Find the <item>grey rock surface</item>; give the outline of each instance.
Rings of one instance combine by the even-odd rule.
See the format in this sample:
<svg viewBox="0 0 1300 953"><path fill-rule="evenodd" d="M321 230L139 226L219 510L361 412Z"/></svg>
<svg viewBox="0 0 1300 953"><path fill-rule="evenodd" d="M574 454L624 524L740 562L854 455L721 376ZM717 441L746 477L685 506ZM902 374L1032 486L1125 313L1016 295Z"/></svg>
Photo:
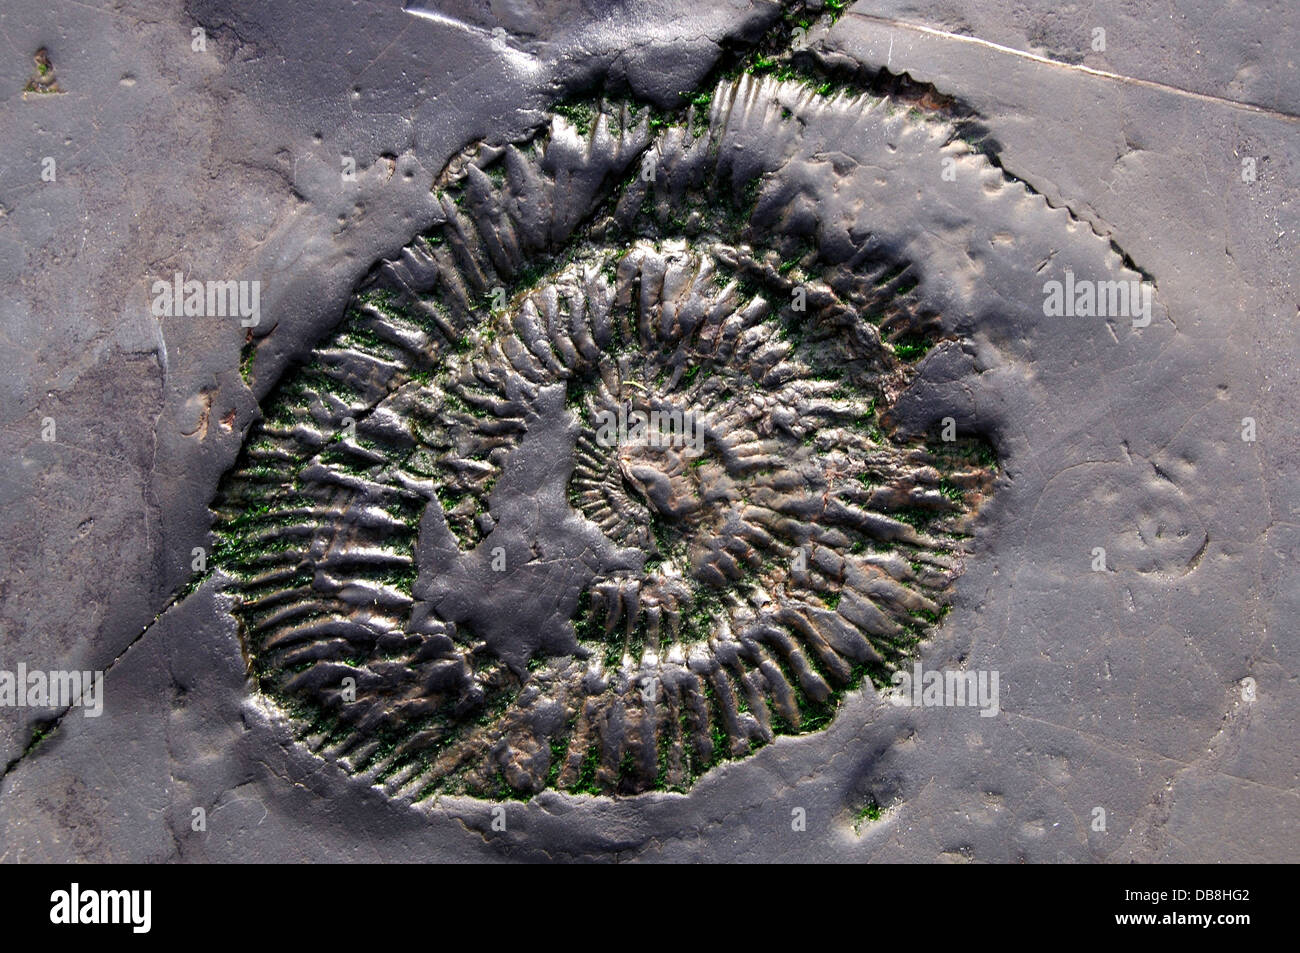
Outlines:
<svg viewBox="0 0 1300 953"><path fill-rule="evenodd" d="M946 414L994 439L1000 461L995 495L983 508L949 616L921 651L924 667L999 671L1002 712L893 706L870 691L850 693L828 729L776 742L707 773L689 793L610 798L552 792L505 804L505 831L489 802L450 796L412 807L392 800L303 748L284 714L254 691L220 575L190 591L192 548L210 546L210 502L274 384L331 329L369 269L445 218L428 189L433 177L469 145L523 140L564 94L600 83L666 108L705 81L727 45L756 39L780 14L768 3L469 4L207 3L56 7L20 0L0 11L0 329L8 356L0 423L12 446L0 468L0 668L106 669L104 715L0 707L0 858L7 860L371 860L1280 861L1300 845L1297 533L1297 257L1300 84L1295 65L1296 10L1281 0L1215 13L1102 3L1063 12L1053 3L861 2L836 19L821 17L803 43L835 75L905 74L972 112L1016 198L973 178L902 164L881 166L883 202L865 192L849 212L888 236L925 221L911 248L958 344L933 349L896 410L901 431L923 433ZM1063 248L1085 249L1108 276L1137 267L1157 288L1151 325L1045 316L1027 306L1041 297L1019 272L1041 262L1045 281ZM185 277L261 281L261 322L152 315L151 281ZM46 49L59 92L23 92ZM1095 547L1106 549L1106 572L1092 572Z"/></svg>

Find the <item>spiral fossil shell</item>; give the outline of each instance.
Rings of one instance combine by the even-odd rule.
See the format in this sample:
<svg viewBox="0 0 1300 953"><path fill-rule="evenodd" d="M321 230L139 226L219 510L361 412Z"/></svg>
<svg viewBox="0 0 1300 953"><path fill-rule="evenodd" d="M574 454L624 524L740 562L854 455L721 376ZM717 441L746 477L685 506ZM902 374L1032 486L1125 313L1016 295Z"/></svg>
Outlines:
<svg viewBox="0 0 1300 953"><path fill-rule="evenodd" d="M528 144L468 149L435 183L447 221L374 270L336 331L273 392L216 504L220 565L233 579L237 611L260 688L286 706L307 746L402 797L418 800L444 791L508 798L551 788L609 794L685 788L715 763L745 756L780 734L815 730L830 721L845 691L882 682L944 613L973 514L992 487L992 458L978 441L927 446L890 437L889 409L918 374L914 361L941 332L941 317L922 307L914 291L924 266L870 241L870 209L827 223L810 169L829 165L837 177L870 174L862 143L879 140L929 159L941 124L905 116L869 96L821 97L798 83L743 77L717 87L709 110L660 131L631 104L601 102L585 116L559 114ZM819 135L803 135L806 116L819 117Z"/></svg>

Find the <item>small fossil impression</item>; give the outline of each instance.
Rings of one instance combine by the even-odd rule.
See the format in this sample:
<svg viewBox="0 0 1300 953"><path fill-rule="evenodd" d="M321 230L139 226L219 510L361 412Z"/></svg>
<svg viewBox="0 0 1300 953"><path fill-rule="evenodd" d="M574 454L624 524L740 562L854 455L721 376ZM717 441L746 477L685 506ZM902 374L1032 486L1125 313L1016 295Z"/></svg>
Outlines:
<svg viewBox="0 0 1300 953"><path fill-rule="evenodd" d="M851 153L816 160L799 150L804 117L858 129L925 156L936 137L880 97L820 95L800 82L745 76L723 82L675 125L623 101L561 108L533 141L468 149L434 183L446 220L370 273L336 331L273 391L216 503L219 566L228 575L257 685L292 717L306 746L398 797L416 801L446 792L490 798L525 797L548 788L604 795L687 789L714 764L747 756L778 736L824 728L849 690L883 684L945 612L974 514L994 484L990 445L974 438L924 444L892 435L889 410L917 376L917 361L944 331L915 291L925 266L870 241L870 209L837 208L826 196L861 167ZM823 217L860 217L857 242L830 238Z"/></svg>

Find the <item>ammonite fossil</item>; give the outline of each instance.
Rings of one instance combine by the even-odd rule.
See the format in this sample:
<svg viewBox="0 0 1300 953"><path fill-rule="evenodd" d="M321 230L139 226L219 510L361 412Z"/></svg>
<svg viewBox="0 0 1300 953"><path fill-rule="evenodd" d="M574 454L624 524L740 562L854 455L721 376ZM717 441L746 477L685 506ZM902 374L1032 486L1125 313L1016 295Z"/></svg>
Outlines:
<svg viewBox="0 0 1300 953"><path fill-rule="evenodd" d="M746 76L723 81L675 125L625 102L563 107L531 142L467 150L434 183L447 220L372 271L337 330L273 392L217 502L220 566L233 578L236 607L260 689L285 706L312 750L413 801L442 792L517 798L548 788L602 794L685 788L718 761L743 757L779 735L824 727L847 690L883 682L944 612L972 514L992 486L993 458L978 440L926 445L891 435L889 409L914 380L917 361L942 333L942 320L915 295L926 265L872 239L870 208L842 209L829 221L824 191L846 176L870 175L873 150L903 151L930 162L952 136L943 124L866 95L825 96L800 81Z"/></svg>

